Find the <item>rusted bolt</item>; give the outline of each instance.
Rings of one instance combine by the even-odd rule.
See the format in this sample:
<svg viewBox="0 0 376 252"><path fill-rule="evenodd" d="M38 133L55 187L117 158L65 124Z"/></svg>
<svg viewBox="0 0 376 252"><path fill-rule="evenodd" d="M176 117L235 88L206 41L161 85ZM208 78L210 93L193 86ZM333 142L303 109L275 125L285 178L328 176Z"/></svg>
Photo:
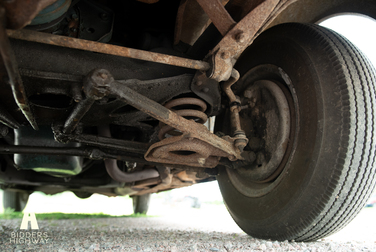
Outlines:
<svg viewBox="0 0 376 252"><path fill-rule="evenodd" d="M248 99L251 99L253 95L253 92L252 91L247 89L247 90L244 91L243 96Z"/></svg>
<svg viewBox="0 0 376 252"><path fill-rule="evenodd" d="M239 43L243 43L245 40L245 36L243 32L240 32L235 35L235 40Z"/></svg>
<svg viewBox="0 0 376 252"><path fill-rule="evenodd" d="M221 54L221 58L224 59L228 59L230 57L230 53L227 51L223 51Z"/></svg>
<svg viewBox="0 0 376 252"><path fill-rule="evenodd" d="M206 161L206 159L204 158L198 158L198 160L197 160L200 165L204 165Z"/></svg>

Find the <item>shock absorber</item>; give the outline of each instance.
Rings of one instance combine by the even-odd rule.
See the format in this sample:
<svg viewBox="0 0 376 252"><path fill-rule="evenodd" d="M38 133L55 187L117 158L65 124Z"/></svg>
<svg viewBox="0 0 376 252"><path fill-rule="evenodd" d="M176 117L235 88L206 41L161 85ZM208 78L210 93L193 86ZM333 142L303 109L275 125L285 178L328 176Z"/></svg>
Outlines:
<svg viewBox="0 0 376 252"><path fill-rule="evenodd" d="M167 108L173 111L179 115L187 119L192 120L198 123L204 124L208 120L207 116L204 112L206 111L207 107L206 103L202 100L197 98L189 97L184 98L179 98L171 100L164 105ZM158 136L160 140L161 140L169 136L177 136L183 134L179 131L170 126L160 122L159 127L160 125L160 130Z"/></svg>

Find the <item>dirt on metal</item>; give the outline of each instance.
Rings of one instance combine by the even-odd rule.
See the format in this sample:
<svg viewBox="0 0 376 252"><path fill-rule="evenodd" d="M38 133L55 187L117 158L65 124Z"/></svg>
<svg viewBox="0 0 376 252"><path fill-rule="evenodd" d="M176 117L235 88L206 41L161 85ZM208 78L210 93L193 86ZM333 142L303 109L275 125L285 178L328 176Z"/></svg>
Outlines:
<svg viewBox="0 0 376 252"><path fill-rule="evenodd" d="M171 65L204 71L207 71L210 67L209 63L202 61L183 58L175 56L152 52L135 49L97 42L74 38L26 30L7 30L8 36L12 38L17 39L40 43L58 46L75 49L95 52L112 55L159 63Z"/></svg>

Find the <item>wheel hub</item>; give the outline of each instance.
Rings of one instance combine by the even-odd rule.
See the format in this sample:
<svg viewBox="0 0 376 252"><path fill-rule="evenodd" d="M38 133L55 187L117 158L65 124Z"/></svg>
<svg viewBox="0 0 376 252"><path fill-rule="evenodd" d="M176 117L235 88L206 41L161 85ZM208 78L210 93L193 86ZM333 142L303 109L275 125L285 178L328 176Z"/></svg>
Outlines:
<svg viewBox="0 0 376 252"><path fill-rule="evenodd" d="M251 121L253 126L246 136L250 139L248 146L256 155L256 160L250 167L239 169L239 173L246 176L254 181L261 181L265 180L275 172L282 160L286 152L289 140L290 130L290 111L288 102L284 94L279 85L274 82L267 80L261 80L256 82L244 91L244 99L248 104L248 108L242 111L242 119Z"/></svg>
<svg viewBox="0 0 376 252"><path fill-rule="evenodd" d="M250 71L243 77L242 84L253 83L242 90L242 94L241 99L242 109L240 113L242 127L246 132L249 142L246 150L255 153L256 159L252 164L248 164L235 170L228 170L229 176L235 187L245 195L254 196L265 193L268 189L263 187L267 186L279 176L284 168L285 162L289 152L289 145L292 141L292 118L294 114L292 106L292 98L285 84L272 78L258 79L253 79L253 71ZM265 67L254 70L257 72Z"/></svg>

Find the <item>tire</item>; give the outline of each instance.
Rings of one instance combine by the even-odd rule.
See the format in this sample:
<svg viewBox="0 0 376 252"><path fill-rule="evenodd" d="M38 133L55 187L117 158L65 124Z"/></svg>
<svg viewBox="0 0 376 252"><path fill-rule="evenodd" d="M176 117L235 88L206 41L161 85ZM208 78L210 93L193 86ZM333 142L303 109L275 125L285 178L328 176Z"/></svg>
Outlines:
<svg viewBox="0 0 376 252"><path fill-rule="evenodd" d="M73 192L76 196L77 197L81 199L86 199L92 196L92 193L88 192L80 191L73 191Z"/></svg>
<svg viewBox="0 0 376 252"><path fill-rule="evenodd" d="M5 209L10 208L15 210L13 211L22 212L24 209L28 201L29 195L27 192L19 192L3 190L3 208Z"/></svg>
<svg viewBox="0 0 376 252"><path fill-rule="evenodd" d="M372 141L375 134L376 115L374 110L376 105L375 88L376 79L374 69L360 51L344 38L330 30L316 25L304 24L283 24L274 27L261 34L239 59L235 67L240 73L242 77L233 88L242 101L243 108L246 93L256 86L266 82L271 82L280 87L286 98L290 114L288 142L284 147L284 156L274 168L273 174L262 173L268 178L253 176L264 172L248 166L234 170L221 167L217 178L225 204L236 223L247 233L256 238L279 240L312 241L325 237L339 230L352 220L365 204L375 185L375 151L376 143ZM257 126L257 122L248 120L246 115L254 115L251 105L240 114L242 126L250 140L258 129L269 122ZM264 145L254 146L251 140L245 151L252 151ZM229 132L229 128L224 125L220 129ZM226 116L219 119L223 122L228 120ZM261 161L260 166L267 162Z"/></svg>
<svg viewBox="0 0 376 252"><path fill-rule="evenodd" d="M134 196L132 197L134 214L146 214L148 210L150 201L150 194L143 194L145 195Z"/></svg>

